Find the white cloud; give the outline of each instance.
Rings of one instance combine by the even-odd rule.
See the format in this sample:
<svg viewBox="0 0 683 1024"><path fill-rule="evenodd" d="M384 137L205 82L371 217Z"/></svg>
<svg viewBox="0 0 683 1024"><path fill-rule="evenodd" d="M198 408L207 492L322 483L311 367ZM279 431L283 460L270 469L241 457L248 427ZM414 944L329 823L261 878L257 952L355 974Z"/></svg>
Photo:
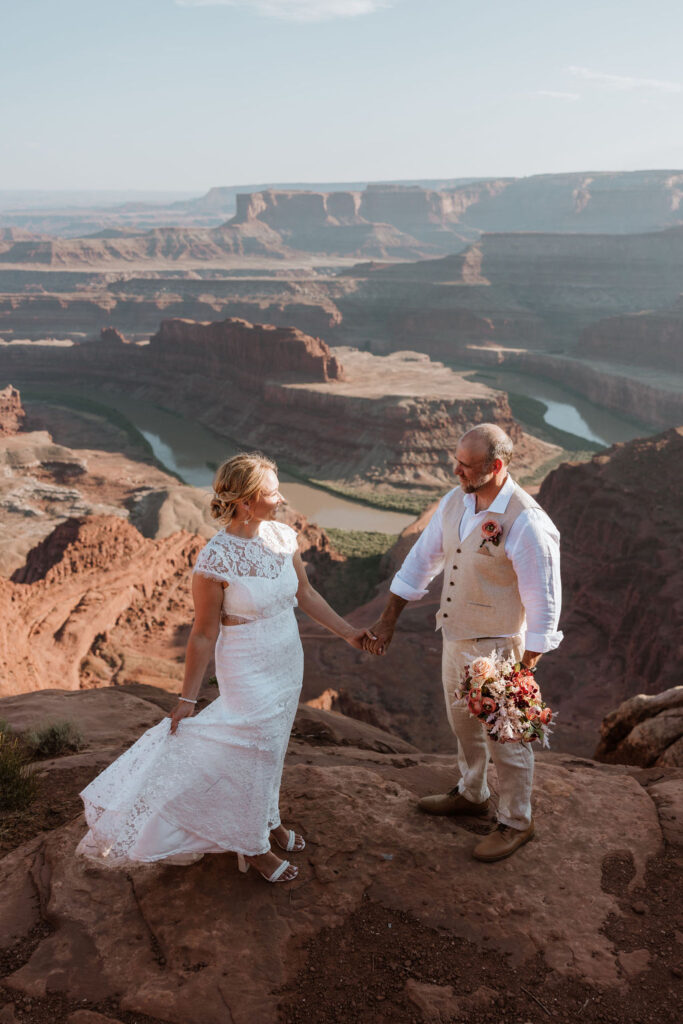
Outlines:
<svg viewBox="0 0 683 1024"><path fill-rule="evenodd" d="M624 76L594 71L588 68L579 66L570 66L569 71L575 77L601 85L613 91L640 91L666 93L683 93L683 83L628 76Z"/></svg>
<svg viewBox="0 0 683 1024"><path fill-rule="evenodd" d="M341 18L347 18L370 14L393 5L394 0L176 0L176 5L185 7L228 6L250 8L260 15L301 22L317 22Z"/></svg>
<svg viewBox="0 0 683 1024"><path fill-rule="evenodd" d="M535 95L554 99L568 101L576 101L580 99L580 94L572 92L565 92L549 90L536 90Z"/></svg>

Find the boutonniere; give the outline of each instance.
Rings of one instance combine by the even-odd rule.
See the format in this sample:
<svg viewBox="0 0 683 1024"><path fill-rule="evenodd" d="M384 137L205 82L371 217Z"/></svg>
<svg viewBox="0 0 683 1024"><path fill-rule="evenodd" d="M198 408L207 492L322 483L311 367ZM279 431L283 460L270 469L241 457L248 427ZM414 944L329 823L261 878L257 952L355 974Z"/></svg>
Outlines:
<svg viewBox="0 0 683 1024"><path fill-rule="evenodd" d="M481 549L487 543L492 543L495 547L499 545L503 530L500 524L492 520L487 520L482 525L481 529L483 537L480 546Z"/></svg>

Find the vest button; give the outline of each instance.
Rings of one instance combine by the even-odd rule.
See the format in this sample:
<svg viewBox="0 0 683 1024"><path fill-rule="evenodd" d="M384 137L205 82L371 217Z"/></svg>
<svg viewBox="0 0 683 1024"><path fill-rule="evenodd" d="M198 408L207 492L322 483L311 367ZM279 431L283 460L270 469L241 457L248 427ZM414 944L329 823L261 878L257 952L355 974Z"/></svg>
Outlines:
<svg viewBox="0 0 683 1024"><path fill-rule="evenodd" d="M456 549L456 553L461 553L461 549L457 548L459 549Z"/></svg>
<svg viewBox="0 0 683 1024"><path fill-rule="evenodd" d="M457 569L457 565L453 565L452 569L453 568L455 570Z"/></svg>
<svg viewBox="0 0 683 1024"><path fill-rule="evenodd" d="M443 613L443 618L447 618L448 616L448 614L447 613Z"/></svg>
<svg viewBox="0 0 683 1024"><path fill-rule="evenodd" d="M452 599L450 597L447 597L446 599L449 603Z"/></svg>
<svg viewBox="0 0 683 1024"><path fill-rule="evenodd" d="M449 585L453 586L455 584L453 583L455 582L451 581L450 580Z"/></svg>

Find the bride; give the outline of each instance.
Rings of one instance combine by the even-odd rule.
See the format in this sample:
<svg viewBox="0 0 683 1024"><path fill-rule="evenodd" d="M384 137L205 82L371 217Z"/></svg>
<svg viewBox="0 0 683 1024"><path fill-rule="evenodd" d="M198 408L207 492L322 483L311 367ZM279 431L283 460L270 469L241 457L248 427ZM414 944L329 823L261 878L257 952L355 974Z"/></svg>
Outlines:
<svg viewBox="0 0 683 1024"><path fill-rule="evenodd" d="M194 623L187 646L183 689L172 715L144 733L138 741L90 783L82 793L88 830L76 852L117 865L135 862L191 863L206 853L237 852L239 868L245 872L251 863L268 882L289 881L297 876L297 868L271 850L271 841L289 853L304 849L304 839L281 824L278 801L284 759L302 684L303 654L294 611L295 606L359 650L364 634L337 615L307 580L293 528L274 520L282 499L275 463L259 454L240 454L226 461L215 474L211 513L223 526L199 554L193 574ZM194 706L206 668L214 652L220 697L193 718Z"/></svg>

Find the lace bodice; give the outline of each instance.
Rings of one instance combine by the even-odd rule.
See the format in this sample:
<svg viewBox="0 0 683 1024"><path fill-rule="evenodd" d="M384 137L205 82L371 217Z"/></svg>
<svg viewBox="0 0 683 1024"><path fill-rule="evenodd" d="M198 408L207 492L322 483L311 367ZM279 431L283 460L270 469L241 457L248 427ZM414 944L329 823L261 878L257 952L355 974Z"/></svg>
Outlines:
<svg viewBox="0 0 683 1024"><path fill-rule="evenodd" d="M207 577L229 585L225 588L222 608L223 614L250 620L270 617L296 605L297 578L292 559L298 548L296 532L286 524L275 522L263 522L256 537L252 539L239 538L221 529L200 552L193 571Z"/></svg>

